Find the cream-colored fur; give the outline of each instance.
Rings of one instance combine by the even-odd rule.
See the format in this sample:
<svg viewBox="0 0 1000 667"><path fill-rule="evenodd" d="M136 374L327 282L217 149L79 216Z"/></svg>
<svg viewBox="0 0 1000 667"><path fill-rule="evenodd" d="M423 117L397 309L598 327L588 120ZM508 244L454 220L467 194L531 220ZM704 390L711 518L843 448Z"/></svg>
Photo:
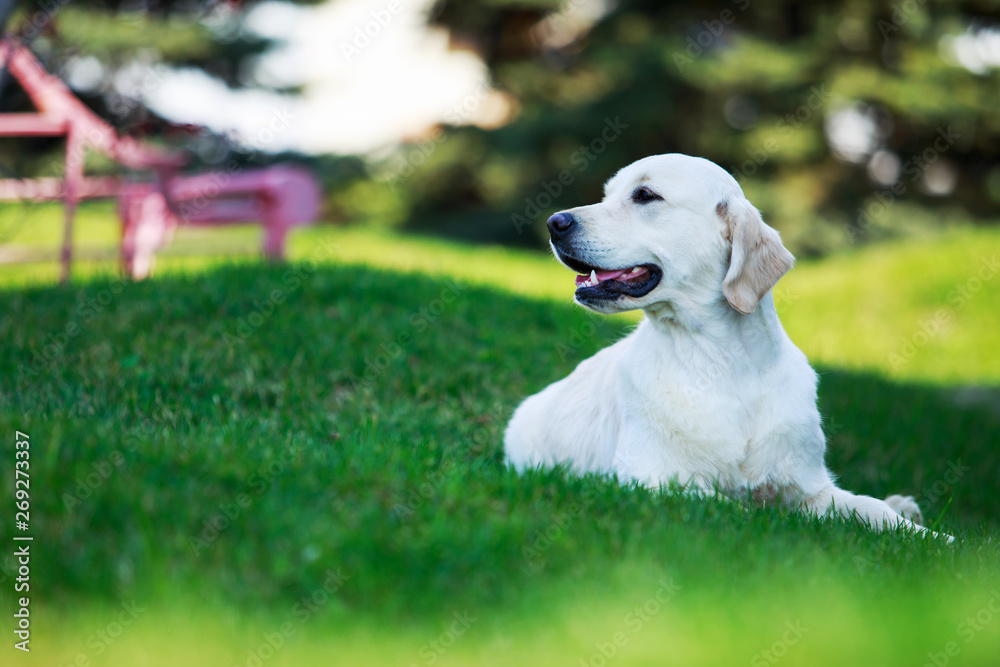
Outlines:
<svg viewBox="0 0 1000 667"><path fill-rule="evenodd" d="M776 312L770 289L794 263L776 231L765 224L731 175L707 160L671 153L643 159L621 170L606 184L604 201L563 212L575 221L572 229L552 242L557 258L610 270L642 265L660 267L663 276L649 294L598 300L576 298L583 306L605 313L642 309L646 317L630 335L581 363L569 376L528 398L518 407L505 432L507 462L519 469L565 463L576 473L599 472L657 487L673 481L708 492L718 490L737 498L777 496L790 505L821 514L833 511L861 518L876 529L900 524L926 531L902 515L920 516L914 499L895 495L885 501L839 489L824 463L825 440L816 403L817 377L803 353L788 339ZM638 202L637 187L663 199Z"/></svg>

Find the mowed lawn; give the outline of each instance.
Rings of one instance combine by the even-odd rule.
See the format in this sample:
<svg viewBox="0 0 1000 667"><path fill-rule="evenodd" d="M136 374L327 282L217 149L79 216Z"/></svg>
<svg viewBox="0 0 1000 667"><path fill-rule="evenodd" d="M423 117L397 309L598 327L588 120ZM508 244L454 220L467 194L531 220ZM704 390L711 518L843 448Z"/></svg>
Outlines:
<svg viewBox="0 0 1000 667"><path fill-rule="evenodd" d="M478 664L661 665L995 664L1000 651L1000 503L996 500L1000 461L1000 357L995 344L1000 285L985 268L1000 245L1000 232L970 231L801 265L783 281L777 297L787 329L821 369L821 405L830 441L828 459L845 487L874 495L914 493L934 526L959 537L952 547L904 534L874 534L849 523L694 499L549 471L517 477L502 465L502 430L517 401L568 373L578 362L627 332L636 318L599 318L571 305L572 275L541 254L323 227L297 233L289 266L184 255L216 243L252 252L256 231L183 231L155 279L133 284L113 277L106 261L83 266L70 287L52 287L53 265L7 265L0 270L0 423L11 444L16 430L31 435L33 652L11 664L174 665ZM38 224L21 226L11 243L52 247L52 215L41 206ZM88 238L114 239L114 224L102 208L83 213ZM0 591L13 599L12 564L6 549ZM13 499L13 475L3 475L0 497ZM0 526L0 540L11 545L10 518Z"/></svg>

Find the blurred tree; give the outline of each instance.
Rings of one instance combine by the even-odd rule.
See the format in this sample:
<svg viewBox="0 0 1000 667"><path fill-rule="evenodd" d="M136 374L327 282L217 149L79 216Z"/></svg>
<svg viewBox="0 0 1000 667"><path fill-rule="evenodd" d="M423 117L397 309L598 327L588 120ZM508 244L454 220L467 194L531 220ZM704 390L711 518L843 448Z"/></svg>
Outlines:
<svg viewBox="0 0 1000 667"><path fill-rule="evenodd" d="M308 162L330 187L368 177L362 162L355 158L262 155L256 151L236 151L229 140L202 127L179 125L162 119L143 105L145 87L157 84L159 67L195 67L235 88L247 87L268 88L267 84L254 78L254 60L275 44L246 27L246 14L260 2L205 0L46 0L35 2L0 1L0 18L6 18L5 31L28 43L49 71L61 77L89 107L124 133L143 136L152 141L166 140L173 146L190 150L193 168L235 162L262 166L275 161L292 159ZM0 139L0 176L59 176L62 171L62 139L6 139ZM31 101L10 76L0 76L0 111L32 111ZM89 173L118 172L120 167L90 151L87 156ZM337 205L329 207L331 218L344 218L345 208ZM290 0L298 4L314 4L321 0Z"/></svg>
<svg viewBox="0 0 1000 667"><path fill-rule="evenodd" d="M517 99L514 120L495 130L453 126L385 167L395 191L412 210L411 226L485 240L536 245L544 231L543 219L554 210L599 200L602 184L617 169L638 158L666 151L705 156L733 172L750 197L798 254L817 254L864 241L930 230L956 218L989 217L1000 200L1000 53L996 53L1000 7L995 3L940 0L861 1L804 3L793 0L712 0L692 2L581 0L440 0L430 20L449 29L457 46L474 49L489 66L496 87Z"/></svg>
<svg viewBox="0 0 1000 667"><path fill-rule="evenodd" d="M248 61L273 46L269 41L246 29L243 19L248 10L259 4L261 0L251 2L215 0L42 0L38 2L15 2L15 10L8 20L7 30L17 32L29 40L40 39L39 49L48 55L50 41L57 41L60 48L51 54L66 58L81 55L96 57L104 64L114 67L139 56L169 65L198 67L234 86L262 84L253 80L247 69ZM297 4L316 4L322 0L283 0Z"/></svg>

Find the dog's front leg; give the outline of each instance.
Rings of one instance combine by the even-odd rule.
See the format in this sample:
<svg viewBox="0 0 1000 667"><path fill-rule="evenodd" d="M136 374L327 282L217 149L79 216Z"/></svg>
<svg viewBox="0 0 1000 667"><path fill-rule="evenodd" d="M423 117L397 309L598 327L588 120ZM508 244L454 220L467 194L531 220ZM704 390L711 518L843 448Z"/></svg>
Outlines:
<svg viewBox="0 0 1000 667"><path fill-rule="evenodd" d="M876 530L902 525L911 530L936 537L941 535L909 520L897 512L886 502L869 496L857 495L831 485L819 493L804 501L805 508L820 515L835 511L843 516L860 518ZM951 542L954 538L944 535Z"/></svg>
<svg viewBox="0 0 1000 667"><path fill-rule="evenodd" d="M668 440L644 426L647 422L640 419L627 417L616 443L613 464L614 471L622 482L636 481L649 488L666 488L675 482L690 491L705 495L713 495L715 490L708 486L702 486L693 478L691 473L677 458Z"/></svg>

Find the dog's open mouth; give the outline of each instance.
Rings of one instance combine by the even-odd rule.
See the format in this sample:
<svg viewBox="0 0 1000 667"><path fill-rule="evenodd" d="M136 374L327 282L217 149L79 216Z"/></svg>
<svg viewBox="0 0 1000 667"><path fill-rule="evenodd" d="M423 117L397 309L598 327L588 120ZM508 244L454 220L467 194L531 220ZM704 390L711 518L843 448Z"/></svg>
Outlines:
<svg viewBox="0 0 1000 667"><path fill-rule="evenodd" d="M649 264L637 265L620 269L604 269L592 266L561 253L559 258L568 266L580 274L576 277L577 297L587 299L608 299L626 296L636 298L644 296L657 286L662 276L662 270L655 265Z"/></svg>

